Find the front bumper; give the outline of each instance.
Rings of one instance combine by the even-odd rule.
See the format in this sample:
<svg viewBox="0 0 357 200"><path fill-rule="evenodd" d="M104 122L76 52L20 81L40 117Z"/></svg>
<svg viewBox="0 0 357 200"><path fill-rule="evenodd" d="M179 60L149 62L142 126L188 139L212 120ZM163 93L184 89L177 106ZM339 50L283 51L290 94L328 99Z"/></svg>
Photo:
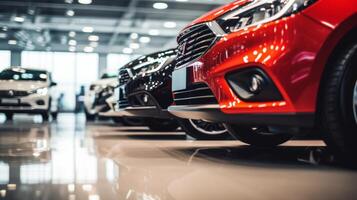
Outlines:
<svg viewBox="0 0 357 200"><path fill-rule="evenodd" d="M206 120L206 121L222 123L227 122L234 124L246 125L253 126L255 125L260 126L265 125L274 126L294 126L310 128L314 126L314 113L280 113L248 114L238 114L240 115L232 114L227 114L222 112L219 105L187 105L185 106L170 106L168 109L169 112L177 117L182 118L187 118L199 120Z"/></svg>
<svg viewBox="0 0 357 200"><path fill-rule="evenodd" d="M49 103L50 99L49 95L42 95L35 94L31 95L25 97L13 98L12 99L18 102L16 103L4 103L4 99L6 98L0 98L0 112L7 113L41 113L47 111L49 111Z"/></svg>
<svg viewBox="0 0 357 200"><path fill-rule="evenodd" d="M117 111L110 112L106 113L103 113L103 116L120 117L133 117L146 118L150 118L167 119L174 118L176 117L167 111L168 110L162 109L158 109L157 107L153 106L148 106L144 107L128 107L124 109L120 109Z"/></svg>

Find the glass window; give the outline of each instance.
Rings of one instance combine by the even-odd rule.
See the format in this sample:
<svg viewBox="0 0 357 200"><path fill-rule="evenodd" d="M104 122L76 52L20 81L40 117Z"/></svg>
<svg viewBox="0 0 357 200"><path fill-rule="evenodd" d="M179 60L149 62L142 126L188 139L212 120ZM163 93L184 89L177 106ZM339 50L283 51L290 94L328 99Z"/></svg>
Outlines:
<svg viewBox="0 0 357 200"><path fill-rule="evenodd" d="M2 51L1 49L0 54L0 70L4 70L2 69L9 67L11 64L11 52L9 51Z"/></svg>

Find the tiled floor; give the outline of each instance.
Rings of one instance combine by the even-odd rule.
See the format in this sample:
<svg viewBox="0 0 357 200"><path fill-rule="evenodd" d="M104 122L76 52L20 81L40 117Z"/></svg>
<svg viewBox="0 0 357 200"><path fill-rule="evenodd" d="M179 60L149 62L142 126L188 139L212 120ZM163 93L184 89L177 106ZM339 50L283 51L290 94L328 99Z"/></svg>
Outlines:
<svg viewBox="0 0 357 200"><path fill-rule="evenodd" d="M108 122L86 123L83 115L61 114L57 122L42 124L41 119L36 117L16 116L14 122L5 122L0 116L0 199L43 200L100 200L123 199L156 200L172 199L189 200L269 199L357 199L357 171L344 168L330 162L331 158L321 141L293 141L278 148L268 149L253 148L236 141L196 141L186 138L182 132L154 133L143 127L123 127Z"/></svg>

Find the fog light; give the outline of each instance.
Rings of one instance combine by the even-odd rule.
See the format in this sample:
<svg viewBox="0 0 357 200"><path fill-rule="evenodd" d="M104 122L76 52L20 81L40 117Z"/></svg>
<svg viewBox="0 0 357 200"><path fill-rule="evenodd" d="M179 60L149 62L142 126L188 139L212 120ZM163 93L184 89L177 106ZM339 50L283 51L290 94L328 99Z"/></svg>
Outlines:
<svg viewBox="0 0 357 200"><path fill-rule="evenodd" d="M36 103L38 105L42 105L40 106L45 105L45 102L42 100L37 100Z"/></svg>
<svg viewBox="0 0 357 200"><path fill-rule="evenodd" d="M282 96L276 87L273 82L266 73L262 70L258 68L253 67L249 68L232 72L226 75L226 79L232 89L238 97L242 100L249 102L259 102L278 101L283 100Z"/></svg>

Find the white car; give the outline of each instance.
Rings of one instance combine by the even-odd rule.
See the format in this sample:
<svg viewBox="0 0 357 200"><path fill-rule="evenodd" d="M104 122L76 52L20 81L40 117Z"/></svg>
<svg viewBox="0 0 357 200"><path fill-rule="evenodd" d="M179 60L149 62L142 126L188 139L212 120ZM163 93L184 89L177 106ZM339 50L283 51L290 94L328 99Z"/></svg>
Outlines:
<svg viewBox="0 0 357 200"><path fill-rule="evenodd" d="M57 115L57 102L51 103L58 99L52 99L51 92L51 88L57 84L52 82L51 75L48 71L42 70L31 69L19 67L11 67L13 68L8 68L0 72L0 113L4 113L8 120L12 120L14 114L18 113L41 114L44 121L48 120L51 112L55 118Z"/></svg>
<svg viewBox="0 0 357 200"><path fill-rule="evenodd" d="M113 95L114 91L114 90L118 85L118 80L117 76L113 76L103 75L101 79L94 82L90 85L89 90L86 91L84 98L84 103L86 116L87 120L95 120L96 116L101 112L105 112L109 110L108 104L107 104L106 100Z"/></svg>

